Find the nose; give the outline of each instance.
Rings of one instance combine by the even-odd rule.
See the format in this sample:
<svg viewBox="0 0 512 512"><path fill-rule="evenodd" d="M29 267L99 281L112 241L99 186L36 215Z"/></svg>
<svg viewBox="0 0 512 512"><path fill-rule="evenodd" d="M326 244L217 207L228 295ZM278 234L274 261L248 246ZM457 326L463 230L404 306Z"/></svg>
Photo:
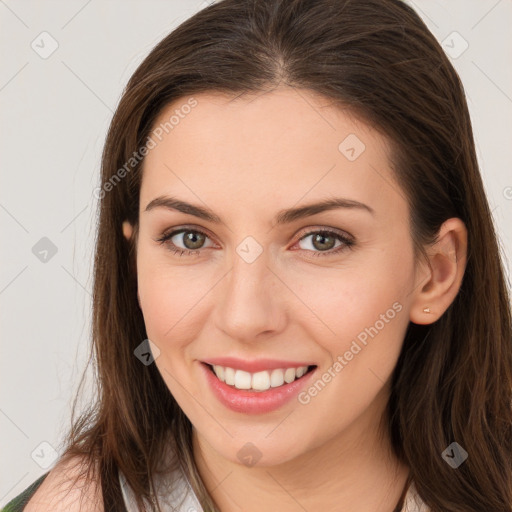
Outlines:
<svg viewBox="0 0 512 512"><path fill-rule="evenodd" d="M219 285L215 312L216 326L229 337L244 343L249 343L276 335L283 329L286 322L286 293L283 288L287 288L269 265L267 255L264 251L256 260L250 263L246 261L235 252L232 267Z"/></svg>

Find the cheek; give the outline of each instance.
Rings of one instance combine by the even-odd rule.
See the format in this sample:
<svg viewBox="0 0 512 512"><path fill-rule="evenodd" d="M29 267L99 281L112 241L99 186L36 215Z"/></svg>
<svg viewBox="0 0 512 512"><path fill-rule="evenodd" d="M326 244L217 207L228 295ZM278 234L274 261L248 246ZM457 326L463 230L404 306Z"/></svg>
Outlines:
<svg viewBox="0 0 512 512"><path fill-rule="evenodd" d="M137 271L138 289L148 337L154 336L155 340L161 340L163 334L171 329L178 320L182 302L177 299L183 293L182 284L169 272L169 268L163 264L161 258L156 258L153 251L140 248L137 257Z"/></svg>
<svg viewBox="0 0 512 512"><path fill-rule="evenodd" d="M192 362L189 352L192 340L197 339L200 333L198 329L199 323L194 315L197 315L201 297L204 296L204 289L200 290L178 271L170 271L169 267L156 264L152 265L140 265L138 275L141 303L147 336L159 348L159 355L154 361L169 390L183 408L190 399L189 393L196 394L191 380Z"/></svg>
<svg viewBox="0 0 512 512"><path fill-rule="evenodd" d="M398 271L391 262L380 260L367 265L361 265L344 268L335 268L320 272L298 272L288 276L289 282L297 283L291 287L303 304L302 308L307 318L311 317L325 334L344 338L355 335L366 327L375 323L381 315L391 309L389 316L394 316L393 304L397 302L403 305L411 272L407 272L406 261L401 266L402 271Z"/></svg>
<svg viewBox="0 0 512 512"><path fill-rule="evenodd" d="M204 272L199 272L192 266L178 265L167 260L166 255L159 254L142 248L138 254L137 269L138 288L141 301L141 305L148 338L158 345L164 360L177 361L171 357L181 351L186 350L188 345L199 336L202 323L205 319L199 320L199 315L204 316L204 307L207 302L208 291L213 287L214 282L210 283L209 276Z"/></svg>
<svg viewBox="0 0 512 512"><path fill-rule="evenodd" d="M363 261L348 260L354 262L343 266L311 266L307 271L303 264L277 270L285 282L290 284L290 290L283 288L281 305L278 297L273 305L277 308L295 303L289 321L301 324L303 328L309 331L310 339L315 340L334 356L341 354L350 349L351 341L357 338L364 344L365 340L373 339L372 334L377 329L379 338L396 338L395 334L403 330L406 307L404 303L412 273L412 257L404 246L394 245L394 251L367 251ZM194 265L181 265L168 261L163 253L144 247L140 247L137 259L138 286L148 337L165 345L170 350L182 341L193 340L195 329L199 333L204 314L212 309L207 296L216 283L216 269L203 267L201 271ZM402 313L397 312L397 302L401 307Z"/></svg>
<svg viewBox="0 0 512 512"><path fill-rule="evenodd" d="M167 344L166 340L181 338L177 335L181 330L183 334L183 327L189 324L187 313L191 311L195 304L199 301L200 295L197 290L193 291L191 283L171 277L154 269L141 275L139 279L139 289L143 314L147 332L149 339L152 335L155 340Z"/></svg>
<svg viewBox="0 0 512 512"><path fill-rule="evenodd" d="M360 275L355 269L331 283L305 282L305 287L310 289L307 306L318 315L303 321L302 327L307 330L307 337L323 349L326 355L316 382L300 397L310 420L319 431L325 430L325 414L329 416L331 432L334 436L342 424L346 424L362 414L373 402L379 393L386 394L385 385L396 365L409 321L403 292L404 282L395 280L392 273L381 279L382 268L375 268Z"/></svg>
<svg viewBox="0 0 512 512"><path fill-rule="evenodd" d="M299 321L308 332L307 336L321 346L329 356L331 364L340 356L345 359L343 373L359 385L364 385L371 367L385 381L398 359L406 329L409 322L407 301L413 274L412 262L405 249L398 259L398 254L377 252L363 265L354 265L350 268L331 269L323 274L319 272L308 274L303 272L294 276L292 282L298 283L294 289L307 308L302 307L303 315Z"/></svg>

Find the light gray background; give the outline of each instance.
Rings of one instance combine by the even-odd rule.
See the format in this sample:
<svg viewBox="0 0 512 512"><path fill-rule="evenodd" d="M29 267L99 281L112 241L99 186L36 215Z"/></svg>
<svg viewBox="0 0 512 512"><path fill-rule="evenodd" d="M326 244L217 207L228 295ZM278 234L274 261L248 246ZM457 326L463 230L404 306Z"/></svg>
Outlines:
<svg viewBox="0 0 512 512"><path fill-rule="evenodd" d="M2 231L0 289L1 350L0 443L0 507L6 503L52 466L52 447L57 450L70 421L70 408L86 359L89 344L93 246L97 203L92 191L99 185L100 154L110 120L127 80L152 47L181 22L208 3L197 0L137 1L118 0L40 1L0 0L1 69L0 74L0 158L1 164L0 221ZM501 240L507 272L512 251L512 65L512 2L508 0L409 0L452 59L466 89L483 179ZM31 250L44 236L51 240L58 252L43 262ZM54 39L59 47L45 59L39 55L50 50Z"/></svg>

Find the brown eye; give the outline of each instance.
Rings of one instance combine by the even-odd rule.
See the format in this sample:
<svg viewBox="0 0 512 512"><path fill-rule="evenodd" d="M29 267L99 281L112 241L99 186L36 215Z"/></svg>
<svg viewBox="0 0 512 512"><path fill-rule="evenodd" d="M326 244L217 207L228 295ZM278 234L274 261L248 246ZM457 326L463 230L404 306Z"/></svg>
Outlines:
<svg viewBox="0 0 512 512"><path fill-rule="evenodd" d="M336 254L348 248L352 247L355 243L355 241L337 232L325 230L321 230L308 233L298 241L301 242L311 237L311 241L306 246L301 248L313 254L310 256L331 255ZM337 241L341 241L337 247L336 245Z"/></svg>
<svg viewBox="0 0 512 512"><path fill-rule="evenodd" d="M335 246L336 242L336 238L329 235L325 235L321 233L318 233L314 235L313 234L312 243L314 247L320 250L327 250L331 249Z"/></svg>
<svg viewBox="0 0 512 512"><path fill-rule="evenodd" d="M181 232L186 236L183 236L182 241L186 248L192 250L200 249L204 243L206 236L201 233L193 231Z"/></svg>
<svg viewBox="0 0 512 512"><path fill-rule="evenodd" d="M210 238L201 231L195 229L185 228L172 231L164 235L156 240L161 244L165 244L169 246L169 249L175 252L180 252L180 256L184 254L197 254L202 249L210 246L205 246L205 241Z"/></svg>

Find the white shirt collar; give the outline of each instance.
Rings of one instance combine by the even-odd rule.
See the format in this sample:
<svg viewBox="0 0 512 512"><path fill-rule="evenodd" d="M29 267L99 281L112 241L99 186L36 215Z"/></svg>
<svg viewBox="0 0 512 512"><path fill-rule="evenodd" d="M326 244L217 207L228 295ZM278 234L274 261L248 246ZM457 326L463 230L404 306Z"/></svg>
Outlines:
<svg viewBox="0 0 512 512"><path fill-rule="evenodd" d="M182 468L178 468L171 474L171 478L164 479L159 478L156 485L159 502L163 512L204 512L190 484L183 473ZM430 507L429 509L417 493L414 481L409 486L401 512L430 512ZM136 506L132 490L127 483L123 474L119 470L119 478L126 507L128 512L139 512Z"/></svg>
<svg viewBox="0 0 512 512"><path fill-rule="evenodd" d="M177 468L174 472L172 472L170 478L157 478L156 485L158 499L162 512L204 512L197 498L184 474L181 468ZM139 512L134 497L133 491L126 481L124 475L119 470L119 478L124 501L128 512Z"/></svg>

